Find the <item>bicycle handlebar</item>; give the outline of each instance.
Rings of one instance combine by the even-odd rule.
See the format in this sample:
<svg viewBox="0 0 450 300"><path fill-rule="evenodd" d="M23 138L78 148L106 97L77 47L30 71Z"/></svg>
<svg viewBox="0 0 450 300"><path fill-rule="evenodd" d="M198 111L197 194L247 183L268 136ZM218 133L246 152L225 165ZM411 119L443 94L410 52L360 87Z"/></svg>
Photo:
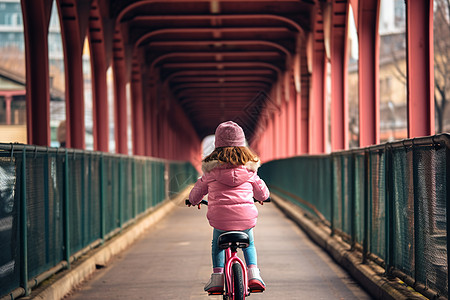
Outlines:
<svg viewBox="0 0 450 300"><path fill-rule="evenodd" d="M203 199L202 199L200 203L198 204L208 205L208 201ZM185 205L192 205L189 200L190 199L186 199L185 201ZM265 200L261 202L271 202L271 198L270 197ZM259 202L259 201L254 198L254 202Z"/></svg>

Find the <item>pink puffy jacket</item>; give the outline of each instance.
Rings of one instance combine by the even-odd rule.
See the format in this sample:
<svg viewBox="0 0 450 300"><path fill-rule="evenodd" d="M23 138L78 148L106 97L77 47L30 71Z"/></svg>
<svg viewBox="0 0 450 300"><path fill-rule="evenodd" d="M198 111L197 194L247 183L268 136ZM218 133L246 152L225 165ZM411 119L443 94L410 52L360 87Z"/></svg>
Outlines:
<svg viewBox="0 0 450 300"><path fill-rule="evenodd" d="M253 197L257 200L262 201L268 198L270 193L265 183L256 173L259 166L259 162L249 162L244 166L235 166L222 164L217 161L211 161L201 165L204 175L198 179L189 196L189 200L192 205L197 205L207 193L208 195L208 208L207 217L211 226L217 229L226 231L235 230L244 230L255 227L258 214L257 208L254 203Z"/></svg>

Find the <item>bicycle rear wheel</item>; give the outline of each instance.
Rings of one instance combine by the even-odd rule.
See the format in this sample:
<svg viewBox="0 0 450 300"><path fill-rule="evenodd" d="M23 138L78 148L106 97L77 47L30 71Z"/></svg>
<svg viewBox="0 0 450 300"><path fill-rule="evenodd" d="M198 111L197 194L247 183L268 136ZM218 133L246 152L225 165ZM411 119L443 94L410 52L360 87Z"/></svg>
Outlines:
<svg viewBox="0 0 450 300"><path fill-rule="evenodd" d="M244 282L243 277L242 269L240 264L239 263L235 263L232 267L232 271L234 290L234 300L244 300L245 298Z"/></svg>

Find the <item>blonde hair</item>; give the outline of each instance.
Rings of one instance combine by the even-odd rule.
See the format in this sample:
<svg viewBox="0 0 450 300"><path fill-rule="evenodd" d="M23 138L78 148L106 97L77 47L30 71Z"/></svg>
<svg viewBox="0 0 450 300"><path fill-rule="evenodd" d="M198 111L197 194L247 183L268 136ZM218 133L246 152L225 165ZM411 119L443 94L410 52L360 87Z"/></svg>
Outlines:
<svg viewBox="0 0 450 300"><path fill-rule="evenodd" d="M235 166L244 165L250 161L255 162L260 161L258 157L252 150L247 147L234 146L232 147L221 147L215 148L213 152L203 159L203 162L208 162L214 160L216 160L222 163L227 163Z"/></svg>

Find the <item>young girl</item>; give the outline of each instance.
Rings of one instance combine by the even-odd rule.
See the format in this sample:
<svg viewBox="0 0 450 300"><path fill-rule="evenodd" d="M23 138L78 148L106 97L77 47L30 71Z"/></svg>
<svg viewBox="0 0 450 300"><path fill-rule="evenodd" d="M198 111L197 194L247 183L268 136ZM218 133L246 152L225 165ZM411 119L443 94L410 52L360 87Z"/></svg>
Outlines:
<svg viewBox="0 0 450 300"><path fill-rule="evenodd" d="M220 234L227 231L244 231L249 235L250 241L249 247L243 249L248 270L249 286L250 290L265 290L265 285L260 275L257 265L257 256L253 236L253 228L256 224L258 213L253 197L261 203L271 195L266 185L256 173L260 163L259 159L249 148L245 147L245 136L241 126L231 121L227 121L218 126L215 133L215 150L202 161L202 169L204 174L196 183L189 195L189 200L192 205L198 205L204 196L208 193L208 208L207 217L213 229L212 251L213 273L204 290L210 293L223 291L224 279L224 267L225 255L224 250L218 248L217 241Z"/></svg>

